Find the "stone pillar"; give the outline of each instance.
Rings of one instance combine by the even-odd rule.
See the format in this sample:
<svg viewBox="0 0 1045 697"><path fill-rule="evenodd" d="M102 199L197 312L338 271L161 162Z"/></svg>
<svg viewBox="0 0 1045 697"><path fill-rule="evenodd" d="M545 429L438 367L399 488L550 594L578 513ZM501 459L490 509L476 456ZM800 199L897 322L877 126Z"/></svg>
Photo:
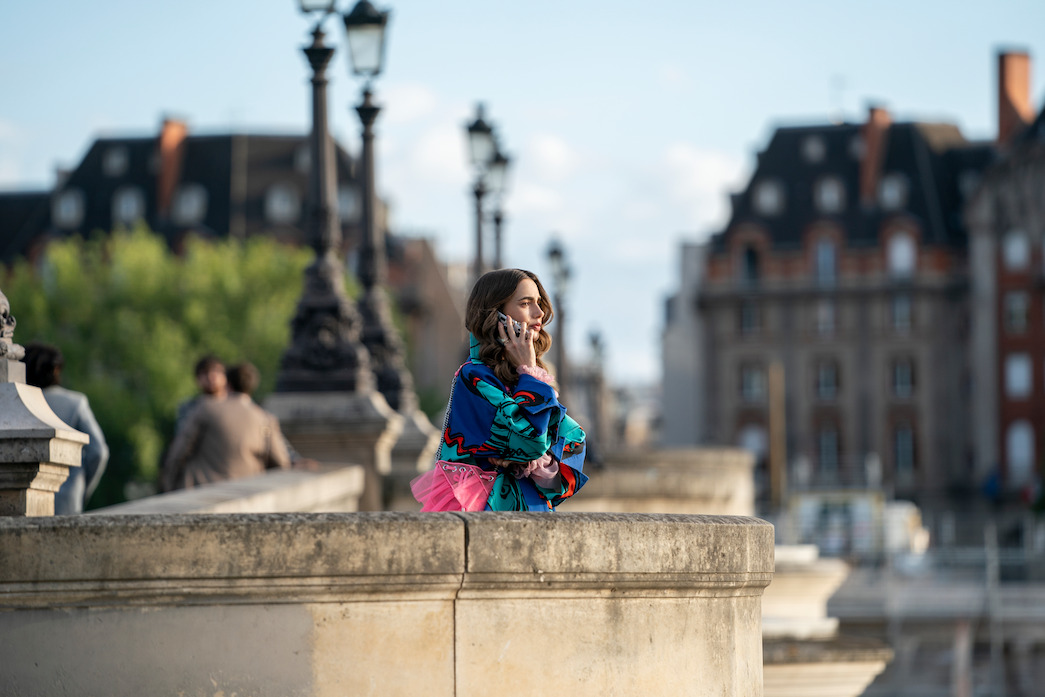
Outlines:
<svg viewBox="0 0 1045 697"><path fill-rule="evenodd" d="M49 407L40 389L25 384L25 366L20 362L25 350L12 340L16 323L5 295L0 290L0 516L50 516L54 514L54 495L68 476L68 467L81 466L81 448L90 440L87 435L73 429L59 419Z"/></svg>
<svg viewBox="0 0 1045 697"><path fill-rule="evenodd" d="M391 409L382 395L375 391L353 392L275 392L265 400L264 407L279 418L283 432L302 456L333 465L362 465L365 473L364 491L359 503L360 511L377 511L383 508L382 477L391 472L391 451L403 429L403 417Z"/></svg>

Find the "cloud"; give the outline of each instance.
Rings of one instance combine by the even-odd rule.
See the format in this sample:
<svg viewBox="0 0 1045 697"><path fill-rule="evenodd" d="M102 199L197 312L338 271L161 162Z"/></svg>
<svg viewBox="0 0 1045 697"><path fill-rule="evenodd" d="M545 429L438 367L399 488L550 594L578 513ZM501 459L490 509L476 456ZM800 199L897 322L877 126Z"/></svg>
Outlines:
<svg viewBox="0 0 1045 697"><path fill-rule="evenodd" d="M558 136L546 133L536 134L530 138L525 148L524 156L539 178L555 182L562 181L570 177L580 165L582 158L565 140Z"/></svg>
<svg viewBox="0 0 1045 697"><path fill-rule="evenodd" d="M387 123L396 124L407 124L425 120L438 110L439 100L436 94L428 87L417 84L397 84L389 87L382 99L384 114Z"/></svg>
<svg viewBox="0 0 1045 697"><path fill-rule="evenodd" d="M728 193L738 188L746 171L745 162L742 158L716 151L703 150L687 142L675 142L668 146L662 154L661 163L666 190L673 202L684 207L687 212L687 224L697 227L720 226L725 224L729 214Z"/></svg>

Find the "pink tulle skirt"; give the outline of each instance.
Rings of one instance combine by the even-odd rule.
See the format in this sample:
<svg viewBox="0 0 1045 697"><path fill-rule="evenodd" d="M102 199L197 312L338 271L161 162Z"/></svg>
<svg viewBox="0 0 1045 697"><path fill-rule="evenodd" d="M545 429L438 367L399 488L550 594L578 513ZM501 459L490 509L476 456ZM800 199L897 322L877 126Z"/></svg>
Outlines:
<svg viewBox="0 0 1045 697"><path fill-rule="evenodd" d="M440 460L436 462L434 468L413 479L410 484L413 495L422 505L422 512L445 511L480 511L484 510L497 476L495 472L488 472L477 466Z"/></svg>

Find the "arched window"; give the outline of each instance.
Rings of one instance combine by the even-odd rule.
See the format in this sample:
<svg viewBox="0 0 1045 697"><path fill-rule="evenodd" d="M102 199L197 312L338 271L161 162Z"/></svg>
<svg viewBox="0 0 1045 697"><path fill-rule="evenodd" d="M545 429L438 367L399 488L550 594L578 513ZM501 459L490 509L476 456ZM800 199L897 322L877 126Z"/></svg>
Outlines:
<svg viewBox="0 0 1045 697"><path fill-rule="evenodd" d="M821 239L816 242L815 251L815 273L817 283L822 286L829 286L835 284L837 275L837 254L836 247L833 241L828 239Z"/></svg>
<svg viewBox="0 0 1045 697"><path fill-rule="evenodd" d="M827 176L817 180L814 190L814 202L819 211L826 213L838 213L845 209L845 189L843 183L837 176Z"/></svg>
<svg viewBox="0 0 1045 697"><path fill-rule="evenodd" d="M1027 483L1032 475L1035 456L1034 451L1034 431L1029 421L1020 420L1010 424L1006 433L1007 469L1007 480L1010 485L1018 486Z"/></svg>
<svg viewBox="0 0 1045 697"><path fill-rule="evenodd" d="M784 207L784 193L782 184L778 180L771 179L761 181L755 185L753 195L753 205L757 213L766 216L775 216L781 213Z"/></svg>
<svg viewBox="0 0 1045 697"><path fill-rule="evenodd" d="M175 223L181 225L197 225L204 219L207 207L207 190L201 185L197 183L188 183L179 187L175 194L172 209L172 218Z"/></svg>
<svg viewBox="0 0 1045 697"><path fill-rule="evenodd" d="M267 189L265 201L265 215L270 222L281 224L288 224L296 222L300 216L301 210L300 198L296 189L287 183L278 183Z"/></svg>
<svg viewBox="0 0 1045 697"><path fill-rule="evenodd" d="M899 232L890 237L887 248L887 264L890 275L897 278L910 278L916 270L917 250L913 237L907 232Z"/></svg>
<svg viewBox="0 0 1045 697"><path fill-rule="evenodd" d="M747 246L742 250L740 272L742 281L751 284L759 283L760 275L760 257L758 252L753 246Z"/></svg>

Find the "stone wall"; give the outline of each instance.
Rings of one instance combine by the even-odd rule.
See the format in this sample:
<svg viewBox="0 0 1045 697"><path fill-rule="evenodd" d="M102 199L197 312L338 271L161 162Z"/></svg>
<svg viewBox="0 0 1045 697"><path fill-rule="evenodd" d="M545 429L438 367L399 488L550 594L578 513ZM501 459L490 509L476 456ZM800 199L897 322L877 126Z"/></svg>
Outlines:
<svg viewBox="0 0 1045 697"><path fill-rule="evenodd" d="M754 518L632 514L359 513L331 514L93 516L0 520L0 683L10 694L136 696L144 694L274 696L559 694L584 695L762 695L761 595L773 571L773 529Z"/></svg>

